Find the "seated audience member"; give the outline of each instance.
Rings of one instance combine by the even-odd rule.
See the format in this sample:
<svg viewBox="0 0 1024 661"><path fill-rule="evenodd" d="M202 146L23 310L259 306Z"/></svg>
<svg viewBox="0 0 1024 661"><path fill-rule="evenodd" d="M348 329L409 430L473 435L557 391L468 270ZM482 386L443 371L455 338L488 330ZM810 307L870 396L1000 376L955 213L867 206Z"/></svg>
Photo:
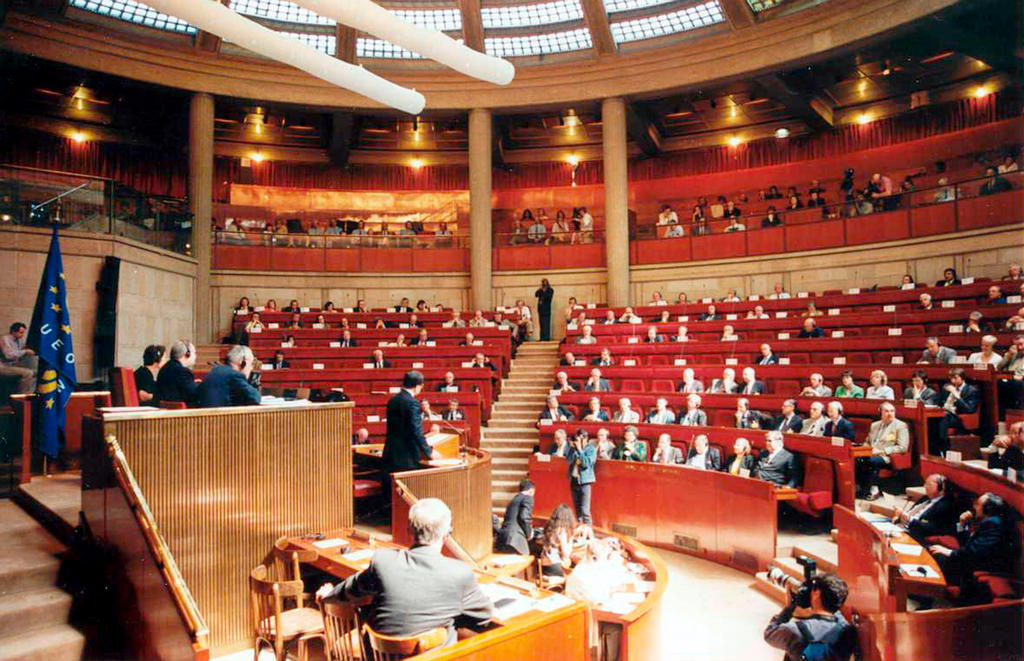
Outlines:
<svg viewBox="0 0 1024 661"><path fill-rule="evenodd" d="M410 346L407 341L404 333L399 333L396 337L394 342L388 345L398 348L402 348Z"/></svg>
<svg viewBox="0 0 1024 661"><path fill-rule="evenodd" d="M802 328L797 336L800 338L821 338L825 337L824 330L817 326L817 324L814 318L809 317L803 320Z"/></svg>
<svg viewBox="0 0 1024 661"><path fill-rule="evenodd" d="M566 352L561 358L559 362L559 366L574 366L576 361L574 353L570 352Z"/></svg>
<svg viewBox="0 0 1024 661"><path fill-rule="evenodd" d="M727 295L722 298L721 301L731 303L741 302L742 300L738 295L737 290L734 288L728 291Z"/></svg>
<svg viewBox="0 0 1024 661"><path fill-rule="evenodd" d="M688 329L686 326L679 326L677 330L677 335L673 337L672 342L689 342Z"/></svg>
<svg viewBox="0 0 1024 661"><path fill-rule="evenodd" d="M602 409L600 399L597 397L592 397L588 402L588 407L586 412L583 417L583 421L592 422L605 422L609 421L608 414Z"/></svg>
<svg viewBox="0 0 1024 661"><path fill-rule="evenodd" d="M569 382L567 373L563 371L559 371L556 375L556 381L549 390L554 391L558 391L559 394L563 394L577 392L578 388L576 385Z"/></svg>
<svg viewBox="0 0 1024 661"><path fill-rule="evenodd" d="M1004 155L1002 162L997 167L997 174L1006 174L1018 171L1018 165L1011 154Z"/></svg>
<svg viewBox="0 0 1024 661"><path fill-rule="evenodd" d="M674 224L678 224L679 220L677 214L669 204L663 204L658 216L657 224L661 226Z"/></svg>
<svg viewBox="0 0 1024 661"><path fill-rule="evenodd" d="M792 598L784 609L772 618L763 635L765 642L772 647L784 651L784 660L789 661L806 658L835 659L850 659L857 650L857 630L848 622L840 611L850 591L845 581L834 573L818 573L811 587L807 608L799 607ZM823 647L827 649L816 657L805 655L805 650L812 651ZM826 645L810 646L812 642L828 641Z"/></svg>
<svg viewBox="0 0 1024 661"><path fill-rule="evenodd" d="M996 369L1001 372L1009 372L1009 376L1005 378L1000 378L997 382L1000 406L1003 410L1013 408L1024 408L1024 335L1016 335Z"/></svg>
<svg viewBox="0 0 1024 661"><path fill-rule="evenodd" d="M1010 470L1019 472L1024 470L1024 421L1016 421L1009 426L1009 434L997 436L994 440L991 447L992 451L988 459L988 465L990 469L1006 471Z"/></svg>
<svg viewBox="0 0 1024 661"><path fill-rule="evenodd" d="M595 367L591 370L589 379L584 386L584 392L608 392L611 390L609 382L602 377L601 369Z"/></svg>
<svg viewBox="0 0 1024 661"><path fill-rule="evenodd" d="M668 310L663 310L660 314L658 320L657 318L657 323L671 323L671 316Z"/></svg>
<svg viewBox="0 0 1024 661"><path fill-rule="evenodd" d="M964 332L968 334L989 334L993 332L993 326L984 319L984 315L979 311L976 310L969 313L968 317L964 325Z"/></svg>
<svg viewBox="0 0 1024 661"><path fill-rule="evenodd" d="M225 364L214 367L205 377L196 390L196 399L198 406L206 408L231 406L258 405L261 401L261 393L248 382L254 366L255 358L250 347L235 345L228 351Z"/></svg>
<svg viewBox="0 0 1024 661"><path fill-rule="evenodd" d="M963 433L967 431L960 416L975 413L980 403L980 394L978 388L966 382L964 369L958 367L950 370L948 383L943 387L942 402L945 413L938 426L938 437L932 445L935 453L943 455L948 448L950 431Z"/></svg>
<svg viewBox="0 0 1024 661"><path fill-rule="evenodd" d="M746 319L756 319L761 320L770 318L768 314L766 314L762 305L758 304L746 315Z"/></svg>
<svg viewBox="0 0 1024 661"><path fill-rule="evenodd" d="M527 227L527 239L529 243L538 244L546 243L548 239L546 226L538 219L536 219Z"/></svg>
<svg viewBox="0 0 1024 661"><path fill-rule="evenodd" d="M250 303L250 299L245 296L241 296L237 304L232 311L235 315L252 313L254 311L254 307Z"/></svg>
<svg viewBox="0 0 1024 661"><path fill-rule="evenodd" d="M773 287L773 293L767 297L771 300L782 300L791 298L790 294L786 291L781 283L776 283Z"/></svg>
<svg viewBox="0 0 1024 661"><path fill-rule="evenodd" d="M361 614L374 631L389 636L412 636L443 626L448 632L446 645L454 644L457 639L455 623L481 625L489 621L493 612L492 602L477 585L472 568L461 560L445 557L442 553L443 542L451 534L452 514L444 502L435 498L423 498L409 509L408 527L413 543L410 549L378 549L374 551L368 567L344 580L335 588L329 582L316 591L318 599L338 599L369 604L361 609Z"/></svg>
<svg viewBox="0 0 1024 661"><path fill-rule="evenodd" d="M597 452L597 459L608 460L613 458L616 445L610 438L609 431L605 428L599 428L594 442Z"/></svg>
<svg viewBox="0 0 1024 661"><path fill-rule="evenodd" d="M771 346L766 343L760 344L760 356L757 361L756 365L775 365L779 364L779 358L773 351Z"/></svg>
<svg viewBox="0 0 1024 661"><path fill-rule="evenodd" d="M467 332L464 337L464 339L459 342L457 346L474 346L476 342L477 342L473 333L471 332Z"/></svg>
<svg viewBox="0 0 1024 661"><path fill-rule="evenodd" d="M809 377L809 385L804 388L799 395L802 397L830 397L834 394L831 388L824 384L823 377L820 373L812 373Z"/></svg>
<svg viewBox="0 0 1024 661"><path fill-rule="evenodd" d="M779 190L778 186L774 185L771 185L766 193L765 192L764 199L766 200L779 199L783 199L783 195Z"/></svg>
<svg viewBox="0 0 1024 661"><path fill-rule="evenodd" d="M930 311L935 309L933 302L932 297L929 293L921 293L919 297L919 303L917 309L919 311Z"/></svg>
<svg viewBox="0 0 1024 661"><path fill-rule="evenodd" d="M158 373L157 382L158 400L162 402L174 401L178 402L193 403L196 398L197 385L192 370L196 361L196 350L194 345L185 339L173 344L170 350L170 358Z"/></svg>
<svg viewBox="0 0 1024 661"><path fill-rule="evenodd" d="M683 372L683 379L679 384L677 388L678 392L689 394L690 393L699 393L704 392L704 386L703 382L695 378L695 371L691 368L686 368Z"/></svg>
<svg viewBox="0 0 1024 661"><path fill-rule="evenodd" d="M354 313L365 313L370 311L366 303L365 299L357 299L356 305L352 308Z"/></svg>
<svg viewBox="0 0 1024 661"><path fill-rule="evenodd" d="M591 365L602 367L614 366L615 362L611 354L611 350L607 348L603 348L599 357L595 357L591 362Z"/></svg>
<svg viewBox="0 0 1024 661"><path fill-rule="evenodd" d="M726 203L725 208L723 212L722 217L726 219L739 219L742 215L742 211L736 206L734 202L730 200Z"/></svg>
<svg viewBox="0 0 1024 661"><path fill-rule="evenodd" d="M301 308L298 301L296 299L292 299L287 307L282 309L283 312L292 313L301 312Z"/></svg>
<svg viewBox="0 0 1024 661"><path fill-rule="evenodd" d="M148 345L144 351L143 358L143 366L136 369L134 373L137 392L140 405L156 406L159 402L159 394L157 384L157 378L162 367L166 364L168 357L164 345Z"/></svg>
<svg viewBox="0 0 1024 661"><path fill-rule="evenodd" d="M322 313L331 313L337 311L333 302L331 301L326 301L321 309ZM411 311L411 307L410 309L406 311Z"/></svg>
<svg viewBox="0 0 1024 661"><path fill-rule="evenodd" d="M372 363L374 368L378 369L391 368L391 362L385 359L382 349L375 349L372 354Z"/></svg>
<svg viewBox="0 0 1024 661"><path fill-rule="evenodd" d="M750 402L746 397L742 397L737 400L735 416L735 423L737 428L748 429L758 429L762 427L763 415L758 411L750 409Z"/></svg>
<svg viewBox="0 0 1024 661"><path fill-rule="evenodd" d="M665 464L684 464L684 458L681 450L671 444L671 436L667 433L663 433L659 435L655 452L651 460L652 463Z"/></svg>
<svg viewBox="0 0 1024 661"><path fill-rule="evenodd" d="M250 320L244 325L243 336L248 342L248 336L254 333L261 333L266 329L266 325L262 321L260 312L253 312L251 315Z"/></svg>
<svg viewBox="0 0 1024 661"><path fill-rule="evenodd" d="M362 427L352 434L352 445L364 445L370 443L370 434L368 428Z"/></svg>
<svg viewBox="0 0 1024 661"><path fill-rule="evenodd" d="M824 197L818 191L810 191L806 206L810 208L818 207L823 208L827 206L827 203Z"/></svg>
<svg viewBox="0 0 1024 661"><path fill-rule="evenodd" d="M824 437L840 437L845 438L851 442L855 442L855 429L852 423L843 416L843 405L839 402L834 400L829 402L826 408L827 420L823 432Z"/></svg>
<svg viewBox="0 0 1024 661"><path fill-rule="evenodd" d="M916 401L928 405L938 405L940 398L937 392L929 387L927 381L927 373L923 370L915 370L911 378L911 384L902 392L902 399L905 401Z"/></svg>
<svg viewBox="0 0 1024 661"><path fill-rule="evenodd" d="M301 313L295 312L291 314L289 323L286 326L286 328L291 329L298 329L303 327L303 324L301 322Z"/></svg>
<svg viewBox="0 0 1024 661"><path fill-rule="evenodd" d="M627 426L624 431L623 441L617 445L613 455L613 459L621 461L647 462L647 445L638 439L638 431L636 427L632 426Z"/></svg>
<svg viewBox="0 0 1024 661"><path fill-rule="evenodd" d="M352 338L350 330L346 328L342 333L339 343L340 347L345 348L358 346L358 342Z"/></svg>
<svg viewBox="0 0 1024 661"><path fill-rule="evenodd" d="M715 394L720 393L735 393L739 391L740 387L735 380L735 370L731 368L724 368L722 378L713 380L709 393Z"/></svg>
<svg viewBox="0 0 1024 661"><path fill-rule="evenodd" d="M292 348L296 346L295 336L290 334L285 337L280 346L283 348Z"/></svg>
<svg viewBox="0 0 1024 661"><path fill-rule="evenodd" d="M566 431L560 428L554 431L552 444L546 454L553 456L561 457L565 458L567 456L570 446Z"/></svg>
<svg viewBox="0 0 1024 661"><path fill-rule="evenodd" d="M653 424L674 424L676 420L675 415L672 411L667 408L667 400L661 397L656 400L655 409L651 410L647 416L646 422Z"/></svg>
<svg viewBox="0 0 1024 661"><path fill-rule="evenodd" d="M424 399L420 400L421 414L421 418L425 420L432 421L442 420L443 418L442 414L437 413L432 410L430 403L425 397Z"/></svg>
<svg viewBox="0 0 1024 661"><path fill-rule="evenodd" d="M954 528L953 498L946 493L947 481L944 475L934 473L926 477L924 481L925 495L916 501L910 502L902 509L895 512L892 518L892 522L902 527L916 540L922 544L929 537L952 535Z"/></svg>
<svg viewBox="0 0 1024 661"><path fill-rule="evenodd" d="M415 310L410 306L410 302L407 297L403 297L398 304L393 307L393 311L399 313L411 313Z"/></svg>
<svg viewBox="0 0 1024 661"><path fill-rule="evenodd" d="M581 328L581 335L576 339L576 343L582 345L597 344L597 339L593 334L593 327L586 325Z"/></svg>
<svg viewBox="0 0 1024 661"><path fill-rule="evenodd" d="M491 361L486 358L485 354L481 352L476 352L470 367L475 368L482 368L496 371L497 369L496 365Z"/></svg>
<svg viewBox="0 0 1024 661"><path fill-rule="evenodd" d="M981 338L980 351L970 354L968 361L968 365L991 365L996 368L1002 361L1002 357L994 351L995 346L998 340L994 335L986 335Z"/></svg>
<svg viewBox="0 0 1024 661"><path fill-rule="evenodd" d="M901 280L901 288L907 288L912 289L916 284L913 276L909 274L905 274Z"/></svg>
<svg viewBox="0 0 1024 661"><path fill-rule="evenodd" d="M685 237L685 231L682 225L676 224L672 224L666 231L663 238L681 238Z"/></svg>
<svg viewBox="0 0 1024 661"><path fill-rule="evenodd" d="M938 543L929 547L930 552L936 557L948 585L960 585L959 602L966 604L984 603L992 598L988 591L977 583L974 574L978 572L1012 574L1019 570L1019 540L1010 518L1010 513L1004 500L999 496L987 491L975 499L972 510L961 514L956 525L957 549L951 549Z"/></svg>
<svg viewBox="0 0 1024 661"><path fill-rule="evenodd" d="M780 415L772 422L772 430L780 431L786 433L800 433L803 425L803 418L796 413L796 401L793 399L787 399L782 403Z"/></svg>
<svg viewBox="0 0 1024 661"><path fill-rule="evenodd" d="M442 324L447 327L458 328L465 328L467 325L466 321L461 318L461 312L457 310L451 312L449 320Z"/></svg>
<svg viewBox="0 0 1024 661"><path fill-rule="evenodd" d="M381 318L376 318L373 323L373 328L376 330L383 330L389 328L388 323Z"/></svg>
<svg viewBox="0 0 1024 661"><path fill-rule="evenodd" d="M559 405L558 400L556 396L549 396L546 401L546 408L539 414L538 421L550 420L553 421L570 421L574 419L571 412Z"/></svg>
<svg viewBox="0 0 1024 661"><path fill-rule="evenodd" d="M840 379L840 385L837 386L834 392L834 397L849 398L864 398L865 394L863 388L857 385L854 381L853 372L849 370L841 372ZM829 396L827 395L815 395L818 396Z"/></svg>
<svg viewBox="0 0 1024 661"><path fill-rule="evenodd" d="M764 383L756 379L756 370L752 367L745 367L742 372L742 378L743 382L739 391L739 393L746 395L759 395L764 394L765 390Z"/></svg>
<svg viewBox="0 0 1024 661"><path fill-rule="evenodd" d="M448 402L446 410L442 414L442 420L449 421L454 421L465 420L465 413L460 409L458 400L453 399Z"/></svg>
<svg viewBox="0 0 1024 661"><path fill-rule="evenodd" d="M687 454L686 465L692 467L704 470L720 471L722 466L721 454L717 448L710 446L708 437L704 434L697 434L693 439Z"/></svg>
<svg viewBox="0 0 1024 661"><path fill-rule="evenodd" d="M888 378L886 373L881 370L877 369L872 371L869 377L870 384L866 393L866 399L879 400L877 399L891 400L895 399L895 395L894 391L888 384Z"/></svg>
<svg viewBox="0 0 1024 661"><path fill-rule="evenodd" d="M275 299L268 299L264 307L264 311L269 312L273 312L277 311L277 305Z"/></svg>
<svg viewBox="0 0 1024 661"><path fill-rule="evenodd" d="M823 415L825 406L819 401L815 401L810 405L808 417L803 421L800 433L805 435L820 436L824 435L825 426L829 419Z"/></svg>
<svg viewBox="0 0 1024 661"><path fill-rule="evenodd" d="M701 321L716 321L722 318L720 314L718 314L716 306L712 304L708 306L706 312L701 315L700 318Z"/></svg>
<svg viewBox="0 0 1024 661"><path fill-rule="evenodd" d="M468 323L468 326L474 328L480 328L487 327L491 324L484 316L483 311L478 309Z"/></svg>
<svg viewBox="0 0 1024 661"><path fill-rule="evenodd" d="M552 512L541 534L541 573L545 576L565 576L567 571L572 565L573 536L577 523L571 509L566 504L559 504Z"/></svg>
<svg viewBox="0 0 1024 661"><path fill-rule="evenodd" d="M991 166L986 168L985 174L986 180L979 189L978 196L985 196L1012 190L1012 186L1008 180L999 175L996 168Z"/></svg>
<svg viewBox="0 0 1024 661"><path fill-rule="evenodd" d="M601 325L613 325L617 323L617 319L613 310L609 309L610 310L606 310L605 319L601 321Z"/></svg>
<svg viewBox="0 0 1024 661"><path fill-rule="evenodd" d="M701 396L695 393L691 393L687 398L686 403L687 407L685 413L678 417L679 424L685 426L707 426L707 416L705 412L700 409L701 403Z"/></svg>
<svg viewBox="0 0 1024 661"><path fill-rule="evenodd" d="M446 371L442 382L437 387L437 391L442 392L458 392L459 388L454 373L451 371Z"/></svg>
<svg viewBox="0 0 1024 661"><path fill-rule="evenodd" d="M769 205L765 216L761 223L761 227L774 227L782 225L782 217L778 214L774 205Z"/></svg>
<svg viewBox="0 0 1024 661"><path fill-rule="evenodd" d="M936 282L935 287L944 287L960 285L961 281L958 276L956 270L953 268L945 268L943 275L943 279Z"/></svg>
<svg viewBox="0 0 1024 661"><path fill-rule="evenodd" d="M290 367L290 362L286 360L284 352L280 350L276 350L272 361L269 366L272 370L286 369Z"/></svg>
<svg viewBox="0 0 1024 661"><path fill-rule="evenodd" d="M1020 264L1011 264L1008 268L1008 273L1000 279L1006 282L1007 280L1017 282L1024 281L1024 270Z"/></svg>
<svg viewBox="0 0 1024 661"><path fill-rule="evenodd" d="M735 328L731 325L728 324L723 326L722 335L720 339L722 341L737 341L741 339L735 332Z"/></svg>
<svg viewBox="0 0 1024 661"><path fill-rule="evenodd" d="M805 310L801 314L802 317L808 318L812 318L822 316L825 314L818 309L813 301L809 301L806 306Z"/></svg>
<svg viewBox="0 0 1024 661"><path fill-rule="evenodd" d="M858 486L867 493L863 496L868 500L876 500L882 496L878 486L878 474L880 470L892 465L891 456L895 454L904 454L909 452L909 429L906 423L896 418L894 404L885 401L880 407L880 419L871 423L866 442L871 447L872 455L867 457L858 457L855 464L859 474Z"/></svg>
<svg viewBox="0 0 1024 661"><path fill-rule="evenodd" d="M624 323L637 324L642 323L642 319L634 313L633 307L627 306L618 320L619 323Z"/></svg>
<svg viewBox="0 0 1024 661"><path fill-rule="evenodd" d="M631 402L629 398L623 397L618 400L618 408L614 414L612 421L619 423L631 423L635 424L640 422L640 413L631 409Z"/></svg>
<svg viewBox="0 0 1024 661"><path fill-rule="evenodd" d="M999 285L990 285L987 291L987 295L980 301L980 305L1003 305L1007 303L1007 299Z"/></svg>
<svg viewBox="0 0 1024 661"><path fill-rule="evenodd" d="M664 336L657 332L657 327L653 326L650 326L644 339L644 343L660 343L664 342Z"/></svg>
<svg viewBox="0 0 1024 661"><path fill-rule="evenodd" d="M734 441L733 452L726 460L720 469L725 472L735 475L740 475L742 471L746 471L748 475L752 474L756 466L756 459L752 452L750 442L745 438L739 437Z"/></svg>
<svg viewBox="0 0 1024 661"><path fill-rule="evenodd" d="M788 487L796 487L798 483L798 468L795 456L785 449L783 435L779 432L773 431L766 434L767 450L762 453L756 468L757 477L776 485Z"/></svg>

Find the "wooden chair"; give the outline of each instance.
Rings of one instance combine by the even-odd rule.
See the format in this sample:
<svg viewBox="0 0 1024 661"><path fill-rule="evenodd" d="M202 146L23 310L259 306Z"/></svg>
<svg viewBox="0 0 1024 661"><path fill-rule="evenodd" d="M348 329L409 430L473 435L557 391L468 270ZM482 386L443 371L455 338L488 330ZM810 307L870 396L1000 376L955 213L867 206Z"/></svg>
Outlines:
<svg viewBox="0 0 1024 661"><path fill-rule="evenodd" d="M318 601L322 615L326 640L325 652L328 661L360 661L366 658L362 649L361 630L357 608L352 603L331 599Z"/></svg>
<svg viewBox="0 0 1024 661"><path fill-rule="evenodd" d="M542 558L536 558L536 583L539 588L550 591L559 592L563 591L566 578L563 576L546 576L543 572Z"/></svg>
<svg viewBox="0 0 1024 661"><path fill-rule="evenodd" d="M124 367L114 367L110 374L111 384L111 398L113 406L124 407L132 407L140 405L134 372L130 368Z"/></svg>
<svg viewBox="0 0 1024 661"><path fill-rule="evenodd" d="M445 628L440 627L424 633L406 637L389 636L376 632L368 625L363 625L363 630L372 652L372 661L399 661L415 655L423 653L443 645L447 639L447 632Z"/></svg>
<svg viewBox="0 0 1024 661"><path fill-rule="evenodd" d="M300 607L289 609L283 608L283 600L288 599L302 600L303 581L272 581L267 578L268 573L266 565L259 565L251 572L249 580L254 637L254 658L257 659L264 644L273 650L277 661L286 661L289 647L294 643L299 661L306 661L308 657L308 641L319 638L327 649L322 615L317 609Z"/></svg>
<svg viewBox="0 0 1024 661"><path fill-rule="evenodd" d="M314 564L318 558L318 554L312 550L287 548L288 543L286 537L282 537L275 541L272 553L274 576L278 581L302 581L301 564ZM302 593L294 603L299 608L312 601L313 597L308 593Z"/></svg>

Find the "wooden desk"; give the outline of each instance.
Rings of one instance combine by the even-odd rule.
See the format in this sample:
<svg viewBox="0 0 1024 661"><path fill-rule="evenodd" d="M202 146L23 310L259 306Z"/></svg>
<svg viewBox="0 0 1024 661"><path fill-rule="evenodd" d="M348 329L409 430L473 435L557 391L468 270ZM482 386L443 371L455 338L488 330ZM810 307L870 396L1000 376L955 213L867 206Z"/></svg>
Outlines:
<svg viewBox="0 0 1024 661"><path fill-rule="evenodd" d="M433 448L440 453L443 459L459 459L459 438L458 434L441 433L433 437L427 434L427 439ZM384 447L384 443L373 443L371 444L356 445L351 448L355 458L370 464L380 464ZM422 460L422 466L432 466L429 460Z"/></svg>
<svg viewBox="0 0 1024 661"><path fill-rule="evenodd" d="M449 661L457 659L469 661L517 661L534 658L543 658L562 661L585 661L589 659L586 605L581 602L574 602L548 613L533 609L505 620L495 620L496 626L461 640L451 647L436 649L414 658L424 661ZM288 543L294 548L313 550L318 554L315 566L339 578L345 578L369 566L369 557L354 561L344 556L349 553L363 551L373 548L402 548L397 544L369 539L348 528L326 532L324 537L345 539L348 543L344 554L337 548L324 549L316 547L311 539L291 538ZM552 595L524 581L500 577L477 571L477 579L480 584L496 583L516 590L534 599L541 599Z"/></svg>

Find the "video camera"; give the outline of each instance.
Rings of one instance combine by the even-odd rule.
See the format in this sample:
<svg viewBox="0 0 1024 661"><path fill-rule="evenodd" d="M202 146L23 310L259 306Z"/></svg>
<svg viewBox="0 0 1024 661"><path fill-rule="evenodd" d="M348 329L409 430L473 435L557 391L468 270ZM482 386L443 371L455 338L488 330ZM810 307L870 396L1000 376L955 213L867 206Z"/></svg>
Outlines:
<svg viewBox="0 0 1024 661"><path fill-rule="evenodd" d="M797 556L796 561L803 568L804 578L801 583L799 579L790 576L780 569L773 567L768 571L768 579L773 583L784 589L792 595L793 604L801 608L809 608L811 603L811 594L815 586L815 579L817 568L815 560L806 556Z"/></svg>

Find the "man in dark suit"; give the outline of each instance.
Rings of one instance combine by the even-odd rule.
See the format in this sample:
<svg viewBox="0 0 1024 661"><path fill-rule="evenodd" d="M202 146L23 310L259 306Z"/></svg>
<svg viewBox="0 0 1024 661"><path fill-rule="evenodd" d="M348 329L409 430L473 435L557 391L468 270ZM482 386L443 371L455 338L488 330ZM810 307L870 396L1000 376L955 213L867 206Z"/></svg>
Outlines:
<svg viewBox="0 0 1024 661"><path fill-rule="evenodd" d="M447 409L442 414L442 420L449 421L457 421L464 420L465 416L462 410L460 409L458 400L453 399L449 400Z"/></svg>
<svg viewBox="0 0 1024 661"><path fill-rule="evenodd" d="M157 387L160 401L175 401L189 403L195 402L197 387L192 369L196 361L196 353L195 346L187 340L181 340L173 344L170 351L170 359L161 369L157 378Z"/></svg>
<svg viewBox="0 0 1024 661"><path fill-rule="evenodd" d="M772 425L772 429L783 432L800 433L803 423L803 418L796 413L796 401L792 399L786 399L781 406L781 415L775 419Z"/></svg>
<svg viewBox="0 0 1024 661"><path fill-rule="evenodd" d="M799 338L821 338L825 336L823 329L817 327L817 323L813 318L809 317L804 319L802 328L798 335Z"/></svg>
<svg viewBox="0 0 1024 661"><path fill-rule="evenodd" d="M388 402L386 412L386 438L382 456L382 461L388 473L410 470L420 469L420 459L441 458L427 443L422 430L421 408L417 398L423 388L423 374L417 371L410 371L404 375L401 391L393 396Z"/></svg>
<svg viewBox="0 0 1024 661"><path fill-rule="evenodd" d="M914 539L923 543L926 538L936 536L944 536L952 534L954 528L953 501L946 493L946 477L940 474L931 474L924 481L925 495L908 507L897 512L893 517L893 523L903 526Z"/></svg>
<svg viewBox="0 0 1024 661"><path fill-rule="evenodd" d="M687 453L686 465L712 471L720 471L722 466L722 460L720 451L715 447L710 446L708 438L705 434L698 434L693 439L693 441Z"/></svg>
<svg viewBox="0 0 1024 661"><path fill-rule="evenodd" d="M373 351L372 358L372 363L374 368L378 369L391 368L391 362L385 359L382 350L378 349Z"/></svg>
<svg viewBox="0 0 1024 661"><path fill-rule="evenodd" d="M235 345L228 352L226 358L227 364L218 366L209 372L198 387L196 395L198 406L206 408L232 406L259 405L261 401L260 392L247 381L253 369L254 356L249 346Z"/></svg>
<svg viewBox="0 0 1024 661"><path fill-rule="evenodd" d="M591 365L601 367L615 366L615 362L609 349L605 348L601 352L600 356L595 358L591 361Z"/></svg>
<svg viewBox="0 0 1024 661"><path fill-rule="evenodd" d="M747 439L740 437L734 441L733 452L722 465L721 470L735 475L739 475L741 470L748 470L748 475L753 473L756 466L756 459L751 450L751 445Z"/></svg>
<svg viewBox="0 0 1024 661"><path fill-rule="evenodd" d="M928 405L939 405L941 399L938 393L927 385L927 373L923 370L916 370L913 374L911 380L911 385L903 391L902 396L903 400L908 401L913 400Z"/></svg>
<svg viewBox="0 0 1024 661"><path fill-rule="evenodd" d="M316 591L320 599L338 599L367 605L364 609L368 624L378 633L391 636L411 636L442 627L447 630L447 646L457 641L456 625L480 626L487 623L494 613L491 601L481 590L469 565L460 560L445 557L442 553L443 542L451 533L451 511L440 499L424 497L410 508L408 529L414 544L408 549L380 549L374 552L368 568L349 577L335 587L328 583Z"/></svg>
<svg viewBox="0 0 1024 661"><path fill-rule="evenodd" d="M559 361L559 366L563 367L568 366L570 367L575 365L576 358L572 352L566 352Z"/></svg>
<svg viewBox="0 0 1024 661"><path fill-rule="evenodd" d="M851 443L855 441L855 429L852 423L847 419L843 417L843 408L840 402L833 400L827 406L828 421L825 423L823 436L828 437L841 437L850 441Z"/></svg>
<svg viewBox="0 0 1024 661"><path fill-rule="evenodd" d="M780 486L793 487L798 486L798 467L794 455L784 448L784 442L783 435L779 432L774 431L767 434L768 450L763 453L757 467L757 477L764 480Z"/></svg>
<svg viewBox="0 0 1024 661"><path fill-rule="evenodd" d="M779 361L778 357L773 351L770 345L765 343L760 346L760 352L761 354L757 361L756 365L777 365Z"/></svg>
<svg viewBox="0 0 1024 661"><path fill-rule="evenodd" d="M399 304L393 307L395 313L409 313L413 312L413 308L409 304L409 298L402 298Z"/></svg>
<svg viewBox="0 0 1024 661"><path fill-rule="evenodd" d="M519 491L506 508L504 518L496 540L496 549L500 552L529 555L529 541L533 538L532 517L534 502L535 487L529 479L522 479L519 483Z"/></svg>
<svg viewBox="0 0 1024 661"><path fill-rule="evenodd" d="M756 372L753 367L747 367L742 370L742 383L738 394L749 395L759 395L764 394L765 390L764 383L756 379Z"/></svg>
<svg viewBox="0 0 1024 661"><path fill-rule="evenodd" d="M339 343L342 348L357 347L359 343L351 337L351 331L346 328L343 332Z"/></svg>
<svg viewBox="0 0 1024 661"><path fill-rule="evenodd" d="M966 382L964 369L957 367L950 370L949 375L949 381L944 387L940 396L945 413L938 425L938 437L933 449L936 454L943 454L949 447L949 437L951 428L954 432L966 432L966 428L959 416L976 413L980 402L980 394L978 388Z"/></svg>

